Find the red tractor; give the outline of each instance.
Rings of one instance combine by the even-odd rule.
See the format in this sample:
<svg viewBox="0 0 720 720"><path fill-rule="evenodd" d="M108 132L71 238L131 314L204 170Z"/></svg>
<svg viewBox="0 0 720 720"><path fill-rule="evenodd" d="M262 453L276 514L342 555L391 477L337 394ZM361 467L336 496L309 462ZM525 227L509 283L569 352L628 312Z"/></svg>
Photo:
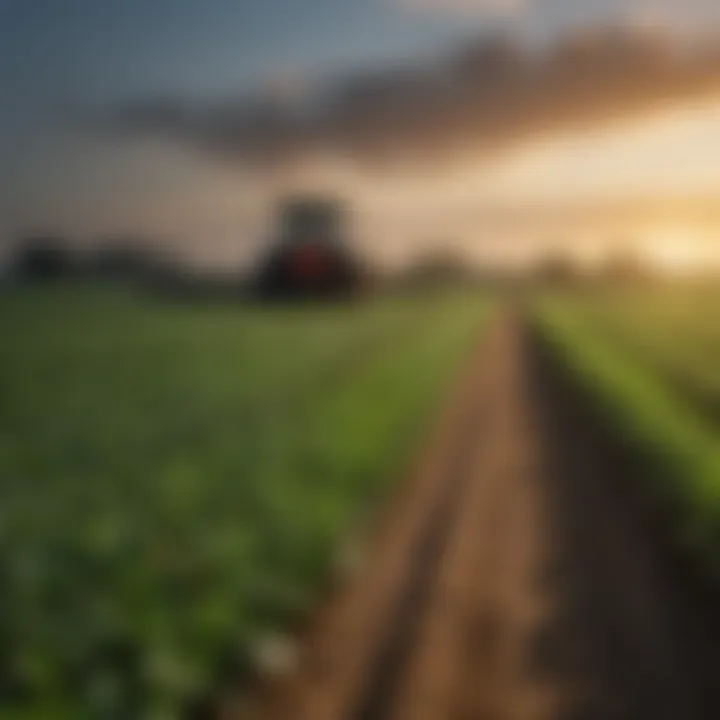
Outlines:
<svg viewBox="0 0 720 720"><path fill-rule="evenodd" d="M339 299L352 296L359 287L362 275L359 264L352 254L344 239L344 209L338 202L319 198L298 198L284 203L280 212L282 220L279 239L261 264L256 280L257 295L265 299L296 300L307 299Z"/></svg>

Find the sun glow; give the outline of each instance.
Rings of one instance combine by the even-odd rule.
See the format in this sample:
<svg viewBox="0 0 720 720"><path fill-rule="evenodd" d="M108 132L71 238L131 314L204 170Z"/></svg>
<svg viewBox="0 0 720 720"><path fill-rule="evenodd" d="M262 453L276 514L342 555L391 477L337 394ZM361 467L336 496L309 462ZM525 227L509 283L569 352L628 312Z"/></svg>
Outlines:
<svg viewBox="0 0 720 720"><path fill-rule="evenodd" d="M492 193L536 201L559 201L596 200L611 197L684 196L688 194L712 195L720 191L720 98L715 97L661 112L648 118L629 120L614 127L592 131L582 130L532 144L507 160L483 169L482 176Z"/></svg>
<svg viewBox="0 0 720 720"><path fill-rule="evenodd" d="M693 233L685 233L678 231L666 231L654 234L644 248L645 253L655 267L663 273L676 276L683 276L696 274L720 268L720 252L717 247L708 243L707 238L703 239Z"/></svg>

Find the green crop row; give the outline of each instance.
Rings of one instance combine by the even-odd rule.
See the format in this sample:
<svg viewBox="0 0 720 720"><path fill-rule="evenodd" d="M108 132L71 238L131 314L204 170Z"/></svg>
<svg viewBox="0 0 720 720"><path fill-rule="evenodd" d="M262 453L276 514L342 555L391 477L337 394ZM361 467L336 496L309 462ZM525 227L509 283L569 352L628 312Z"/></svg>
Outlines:
<svg viewBox="0 0 720 720"><path fill-rule="evenodd" d="M586 395L592 399L619 440L630 446L646 466L655 490L677 509L679 542L701 559L707 571L720 577L720 438L714 426L684 393L634 351L632 347L599 323L584 304L585 300L577 298L546 299L538 305L536 319L542 334L554 354L567 368Z"/></svg>
<svg viewBox="0 0 720 720"><path fill-rule="evenodd" d="M476 296L458 295L432 300L386 299L345 307L282 309L177 306L115 294L81 289L12 293L0 299L0 396L0 717L17 720L174 719L186 703L208 692L222 672L238 676L252 661L253 648L268 634L284 626L316 601L339 543L383 495L404 466L487 314L489 304Z"/></svg>
<svg viewBox="0 0 720 720"><path fill-rule="evenodd" d="M614 338L643 362L674 385L714 422L720 425L720 325L716 320L720 311L720 294L713 288L674 287L653 289L649 288L629 289L619 292L589 294L582 299L580 306L592 323Z"/></svg>

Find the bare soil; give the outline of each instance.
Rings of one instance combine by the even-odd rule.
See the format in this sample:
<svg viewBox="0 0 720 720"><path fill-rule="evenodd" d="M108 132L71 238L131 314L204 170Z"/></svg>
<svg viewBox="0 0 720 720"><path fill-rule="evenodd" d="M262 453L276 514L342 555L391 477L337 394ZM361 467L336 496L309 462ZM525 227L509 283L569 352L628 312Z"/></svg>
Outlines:
<svg viewBox="0 0 720 720"><path fill-rule="evenodd" d="M639 470L618 446L541 343L516 315L501 317L478 349L416 467L395 497L368 547L369 560L355 578L331 595L302 637L300 663L288 676L260 680L250 698L229 701L221 713L222 720L706 720L720 718L720 606L717 595L675 551L667 526L667 515L651 503Z"/></svg>

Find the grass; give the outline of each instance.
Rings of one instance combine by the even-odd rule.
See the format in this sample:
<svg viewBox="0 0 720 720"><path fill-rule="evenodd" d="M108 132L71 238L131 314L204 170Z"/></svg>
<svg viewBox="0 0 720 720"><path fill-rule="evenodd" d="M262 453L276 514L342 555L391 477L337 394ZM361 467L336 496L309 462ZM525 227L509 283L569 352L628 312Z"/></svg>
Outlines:
<svg viewBox="0 0 720 720"><path fill-rule="evenodd" d="M350 307L280 309L180 306L113 291L84 288L11 290L0 296L0 559L0 682L3 718L73 720L88 718L176 718L184 704L207 692L223 670L234 675L248 665L257 642L311 606L326 579L337 545L385 493L404 467L488 313L487 301L462 293L437 299L384 299Z"/></svg>
<svg viewBox="0 0 720 720"><path fill-rule="evenodd" d="M603 297L590 298L569 297L546 299L538 307L537 318L544 336L587 394L592 397L619 439L641 456L655 481L655 488L676 507L679 519L679 540L701 558L708 572L720 576L720 440L717 429L706 415L702 413L680 383L674 385L670 374L663 372L664 360L652 361L653 353L662 354L662 347L669 347L670 342L643 345L642 308L650 308L657 313L658 308L646 298L639 299L640 306L630 305L625 297L626 314L604 315L604 322L598 319L605 308L601 306ZM613 332L613 316L618 322L631 318L624 330ZM661 336L653 324L653 315L649 315L647 324ZM683 372L693 375L689 364ZM711 317L706 315L705 322L711 326Z"/></svg>

